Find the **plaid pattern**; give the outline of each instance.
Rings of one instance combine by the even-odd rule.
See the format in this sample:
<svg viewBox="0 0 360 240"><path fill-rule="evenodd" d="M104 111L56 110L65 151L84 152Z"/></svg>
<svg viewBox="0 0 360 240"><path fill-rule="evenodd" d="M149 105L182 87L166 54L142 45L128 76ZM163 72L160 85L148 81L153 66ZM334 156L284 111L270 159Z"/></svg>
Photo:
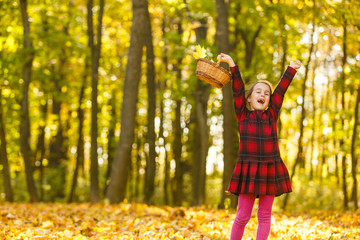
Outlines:
<svg viewBox="0 0 360 240"><path fill-rule="evenodd" d="M295 74L296 70L290 67L288 67L271 96L269 108L264 111L257 110L251 111L246 108L246 101L244 84L237 65L231 68L233 80L233 91L235 110L238 122L238 128L240 136L239 153L238 159L227 191L237 195L241 194L272 195L278 196L292 191L291 184L288 171L280 156L277 135L277 124L276 124L285 93Z"/></svg>

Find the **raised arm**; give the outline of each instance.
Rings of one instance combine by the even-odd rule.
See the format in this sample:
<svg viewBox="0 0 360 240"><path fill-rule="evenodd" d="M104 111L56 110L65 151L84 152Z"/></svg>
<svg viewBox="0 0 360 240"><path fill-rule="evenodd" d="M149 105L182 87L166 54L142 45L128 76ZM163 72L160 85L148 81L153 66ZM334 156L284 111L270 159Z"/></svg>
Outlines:
<svg viewBox="0 0 360 240"><path fill-rule="evenodd" d="M276 119L278 118L278 114L282 105L284 97L284 95L297 71L301 66L301 63L298 61L294 62L291 62L289 67L286 70L275 89L271 97L270 103L269 110Z"/></svg>
<svg viewBox="0 0 360 240"><path fill-rule="evenodd" d="M235 67L230 67L231 73L232 71L232 76L233 80L232 85L234 101L235 111L238 122L239 121L241 120L241 116L243 116L246 106L245 90L244 83L241 77L241 75L238 68L238 65L233 66Z"/></svg>
<svg viewBox="0 0 360 240"><path fill-rule="evenodd" d="M234 102L236 116L238 121L240 121L241 117L243 114L246 108L246 104L245 93L244 83L241 77L238 67L234 62L232 58L229 55L222 53L217 57L218 62L226 62L229 64L232 75L233 82L232 83Z"/></svg>

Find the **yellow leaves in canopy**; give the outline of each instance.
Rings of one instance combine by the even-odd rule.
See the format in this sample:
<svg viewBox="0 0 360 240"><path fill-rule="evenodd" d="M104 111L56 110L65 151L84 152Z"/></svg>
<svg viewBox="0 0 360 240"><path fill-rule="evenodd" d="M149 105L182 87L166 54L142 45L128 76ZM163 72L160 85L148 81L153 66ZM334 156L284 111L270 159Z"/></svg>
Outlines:
<svg viewBox="0 0 360 240"><path fill-rule="evenodd" d="M344 69L344 73L347 74L349 74L351 71L351 69L347 64Z"/></svg>

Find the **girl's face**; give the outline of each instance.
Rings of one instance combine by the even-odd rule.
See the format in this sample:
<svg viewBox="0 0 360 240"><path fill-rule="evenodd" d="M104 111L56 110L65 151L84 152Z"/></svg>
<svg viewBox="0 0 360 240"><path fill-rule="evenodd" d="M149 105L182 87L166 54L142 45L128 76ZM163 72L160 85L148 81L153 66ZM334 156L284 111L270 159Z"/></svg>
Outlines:
<svg viewBox="0 0 360 240"><path fill-rule="evenodd" d="M268 85L260 82L255 85L253 91L250 96L248 96L247 100L249 103L251 110L258 110L265 111L266 109L269 105L271 93L271 91Z"/></svg>

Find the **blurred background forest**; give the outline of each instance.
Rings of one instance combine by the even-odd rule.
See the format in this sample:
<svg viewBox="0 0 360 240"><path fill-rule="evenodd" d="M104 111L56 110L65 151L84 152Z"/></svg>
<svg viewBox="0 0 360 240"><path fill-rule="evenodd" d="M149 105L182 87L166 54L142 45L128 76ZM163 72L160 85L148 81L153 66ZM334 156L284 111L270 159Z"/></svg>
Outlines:
<svg viewBox="0 0 360 240"><path fill-rule="evenodd" d="M63 202L98 202L103 200L114 203L136 201L155 205L229 207L236 207L234 196L224 195L237 158L238 144L237 125L233 108L231 83L220 90L198 80L195 75L196 61L192 56L195 46L199 44L208 50L208 59L215 60L220 52L229 53L237 63L247 85L258 79L267 79L275 85L291 60L301 59L302 65L286 94L278 126L282 157L289 170L293 184L293 192L276 200L277 208L316 209L357 209L360 147L359 130L360 72L360 0L258 0L252 1L230 0L104 0L95 1L63 0L1 0L0 5L1 30L0 35L0 139L1 143L0 188L0 201Z"/></svg>

